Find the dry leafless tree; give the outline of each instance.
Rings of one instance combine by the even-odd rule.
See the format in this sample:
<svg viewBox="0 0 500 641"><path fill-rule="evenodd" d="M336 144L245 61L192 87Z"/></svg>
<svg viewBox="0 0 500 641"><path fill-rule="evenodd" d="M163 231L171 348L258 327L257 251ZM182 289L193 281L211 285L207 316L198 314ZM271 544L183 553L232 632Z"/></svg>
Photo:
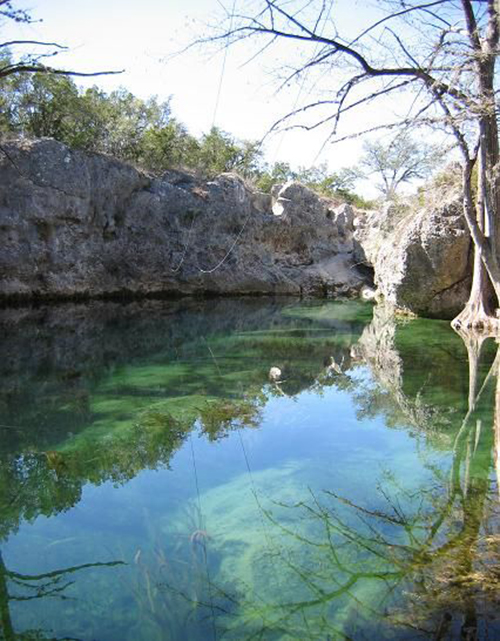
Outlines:
<svg viewBox="0 0 500 641"><path fill-rule="evenodd" d="M410 97L411 102L405 116L382 125L389 128L422 126L444 130L453 137L462 157L463 211L474 242L475 252L472 290L466 307L454 321L455 326L489 330L499 328L495 312L500 300L500 234L499 230L500 184L497 114L496 63L499 50L500 9L497 0L374 0L371 5L342 0L235 0L222 22L197 44L218 43L227 46L257 44L256 57L265 50L279 47L286 42L294 44L293 52L303 52L303 57L298 64L294 62L284 84L297 79L302 83L309 77L322 91L322 98L307 100L283 116L274 127L311 129L328 126L327 138L332 141L345 139L341 127L346 113L355 113L386 97L401 101L401 93ZM363 25L355 35L348 35L339 18L339 8L352 12L351 30L357 16ZM473 186L473 171L478 166L478 189ZM365 12L374 19L367 25Z"/></svg>

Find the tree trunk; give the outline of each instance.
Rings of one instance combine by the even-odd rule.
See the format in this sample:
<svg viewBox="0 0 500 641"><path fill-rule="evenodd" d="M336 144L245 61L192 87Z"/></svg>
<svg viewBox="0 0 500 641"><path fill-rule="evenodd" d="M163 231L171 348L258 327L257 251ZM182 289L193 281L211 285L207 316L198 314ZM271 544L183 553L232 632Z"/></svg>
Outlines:
<svg viewBox="0 0 500 641"><path fill-rule="evenodd" d="M1 637L7 641L13 641L16 637L12 623L10 614L9 601L9 595L7 585L7 573L0 551L0 625L1 625L0 629Z"/></svg>
<svg viewBox="0 0 500 641"><path fill-rule="evenodd" d="M487 331L495 330L498 324L494 314L492 301L495 291L491 277L486 268L487 259L478 245L474 243L474 258L471 290L468 302L460 314L452 321L452 325L455 329ZM491 242L490 231L490 225L485 212L486 183L485 160L482 153L479 155L477 200L474 208L472 196L472 164L464 168L464 208L475 215L479 229Z"/></svg>
<svg viewBox="0 0 500 641"><path fill-rule="evenodd" d="M495 404L493 425L494 433L494 454L493 458L497 482L497 490L500 496L500 361L498 361L496 365L496 371L495 373L497 377L495 392ZM500 345L499 350L500 352Z"/></svg>
<svg viewBox="0 0 500 641"><path fill-rule="evenodd" d="M478 198L482 200L483 216L485 228L485 233L490 242L491 254L486 261L483 255L483 261L487 270L497 299L495 307L500 303L500 275L499 271L500 239L498 215L500 215L500 185L499 164L500 152L494 99L489 96L494 96L492 87L487 93L485 109L486 113L480 124L480 145L478 187Z"/></svg>
<svg viewBox="0 0 500 641"><path fill-rule="evenodd" d="M471 1L462 0L470 34L471 46L479 96L478 106L480 111L478 118L479 131L477 200L474 208L472 196L472 170L475 159L470 157L466 144L461 145L465 160L463 186L464 190L464 213L473 238L475 251L473 280L470 298L464 309L452 323L455 328L459 327L499 332L500 326L495 310L500 302L500 232L498 222L500 211L500 185L499 162L500 155L495 96L495 65L500 32L498 4L492 0L488 0L487 14L488 23L484 38L479 38Z"/></svg>
<svg viewBox="0 0 500 641"><path fill-rule="evenodd" d="M467 350L469 372L468 415L469 415L475 410L477 399L479 380L479 364L481 360L481 355L483 346L489 335L460 331L459 332Z"/></svg>

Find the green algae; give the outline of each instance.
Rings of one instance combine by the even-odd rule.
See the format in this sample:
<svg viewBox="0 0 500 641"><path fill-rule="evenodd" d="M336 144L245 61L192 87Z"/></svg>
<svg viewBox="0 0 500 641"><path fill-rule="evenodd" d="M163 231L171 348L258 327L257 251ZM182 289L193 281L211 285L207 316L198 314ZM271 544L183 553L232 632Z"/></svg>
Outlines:
<svg viewBox="0 0 500 641"><path fill-rule="evenodd" d="M449 618L452 636L460 629L460 612L471 612L495 634L497 621L493 606L497 597L497 482L493 473L495 375L488 374L494 358L494 344L484 344L477 386L485 386L472 409L467 397L469 378L467 354L461 339L440 321L370 321L373 307L356 303L268 305L225 303L219 308L209 303L179 311L178 321L160 305L135 318L118 318L105 329L88 333L99 337L98 348L73 363L64 349L52 350L62 361L46 364L47 350L29 350L34 366L13 383L11 370L0 398L4 436L0 457L1 530L9 568L19 566L36 575L55 567L77 567L89 561L124 561L124 566L88 569L61 593L65 598L10 605L13 627L26 633L48 620L55 637L122 639L261 639L428 638ZM80 332L77 345L64 337L65 350L77 352L88 339ZM15 352L27 354L23 343L32 333L22 330ZM270 367L282 370L281 381L269 380ZM112 348L98 365L92 363L106 347Z"/></svg>
<svg viewBox="0 0 500 641"><path fill-rule="evenodd" d="M365 617L365 626L369 628L369 617L384 618L380 608L380 591L391 579L400 580L402 572L387 560L360 554L355 545L345 545L350 535L347 511L329 514L319 503L317 498L301 477L307 474L307 464L298 462L277 470L268 470L249 476L244 475L203 495L201 499L206 530L209 535L208 554L223 558L210 580L217 591L232 594L239 607L228 617L221 616L217 621L218 629L229 639L258 637L286 639L315 638L319 635L337 635ZM167 538L183 521L182 516L162 528ZM354 531L361 547L361 532Z"/></svg>
<svg viewBox="0 0 500 641"><path fill-rule="evenodd" d="M333 323L337 324L340 320L350 322L354 319L361 321L369 322L372 317L372 305L357 301L327 302L308 301L300 305L290 306L285 312L287 316L309 319L322 323Z"/></svg>

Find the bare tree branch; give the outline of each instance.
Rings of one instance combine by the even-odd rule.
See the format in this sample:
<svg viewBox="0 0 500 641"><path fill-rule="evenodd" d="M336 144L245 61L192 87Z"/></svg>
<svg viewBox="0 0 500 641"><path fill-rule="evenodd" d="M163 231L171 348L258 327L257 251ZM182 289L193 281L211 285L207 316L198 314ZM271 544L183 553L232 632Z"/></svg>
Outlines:
<svg viewBox="0 0 500 641"><path fill-rule="evenodd" d="M51 42L29 39L14 39L0 42L0 50L8 50L12 47L24 46L45 48L50 47L56 51L45 53L35 51L22 55L16 56L13 60L1 61L5 64L0 68L0 79L16 74L31 73L56 74L69 76L90 77L106 75L121 74L125 70L108 70L89 72L85 72L55 68L38 62L42 58L52 57L63 51L67 51L68 47L57 42ZM21 24L29 24L36 22L27 10L14 8L12 0L0 0L0 16Z"/></svg>
<svg viewBox="0 0 500 641"><path fill-rule="evenodd" d="M435 0L434 2L426 3L412 7L408 7L398 12L393 13L377 21L371 25L362 32L353 40L349 44L352 46L378 27L387 22L419 10L432 8L431 7L444 4L448 0Z"/></svg>
<svg viewBox="0 0 500 641"><path fill-rule="evenodd" d="M70 70L59 69L37 64L24 64L20 63L0 68L0 79L14 74L27 73L40 73L58 75L85 77L93 77L105 75L112 75L124 73L124 70L110 70L95 72L81 72Z"/></svg>
<svg viewBox="0 0 500 641"><path fill-rule="evenodd" d="M54 47L61 50L67 50L67 47L55 42L49 42L33 40L13 40L0 43L0 48L7 48L11 46L18 45L28 45L47 46Z"/></svg>

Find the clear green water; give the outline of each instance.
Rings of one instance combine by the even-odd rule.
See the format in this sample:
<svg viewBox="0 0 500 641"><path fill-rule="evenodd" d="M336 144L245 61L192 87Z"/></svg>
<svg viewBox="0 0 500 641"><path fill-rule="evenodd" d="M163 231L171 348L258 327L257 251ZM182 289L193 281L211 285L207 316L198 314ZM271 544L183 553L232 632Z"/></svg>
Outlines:
<svg viewBox="0 0 500 641"><path fill-rule="evenodd" d="M0 310L0 552L0 639L72 639L106 641L248 639L279 640L499 638L500 540L495 438L496 343L485 341L479 363L474 407L470 407L468 354L463 341L443 321L396 322L369 306L356 303L314 303L216 300L186 303L151 302L125 305L106 303ZM282 370L280 383L268 379L271 366Z"/></svg>

